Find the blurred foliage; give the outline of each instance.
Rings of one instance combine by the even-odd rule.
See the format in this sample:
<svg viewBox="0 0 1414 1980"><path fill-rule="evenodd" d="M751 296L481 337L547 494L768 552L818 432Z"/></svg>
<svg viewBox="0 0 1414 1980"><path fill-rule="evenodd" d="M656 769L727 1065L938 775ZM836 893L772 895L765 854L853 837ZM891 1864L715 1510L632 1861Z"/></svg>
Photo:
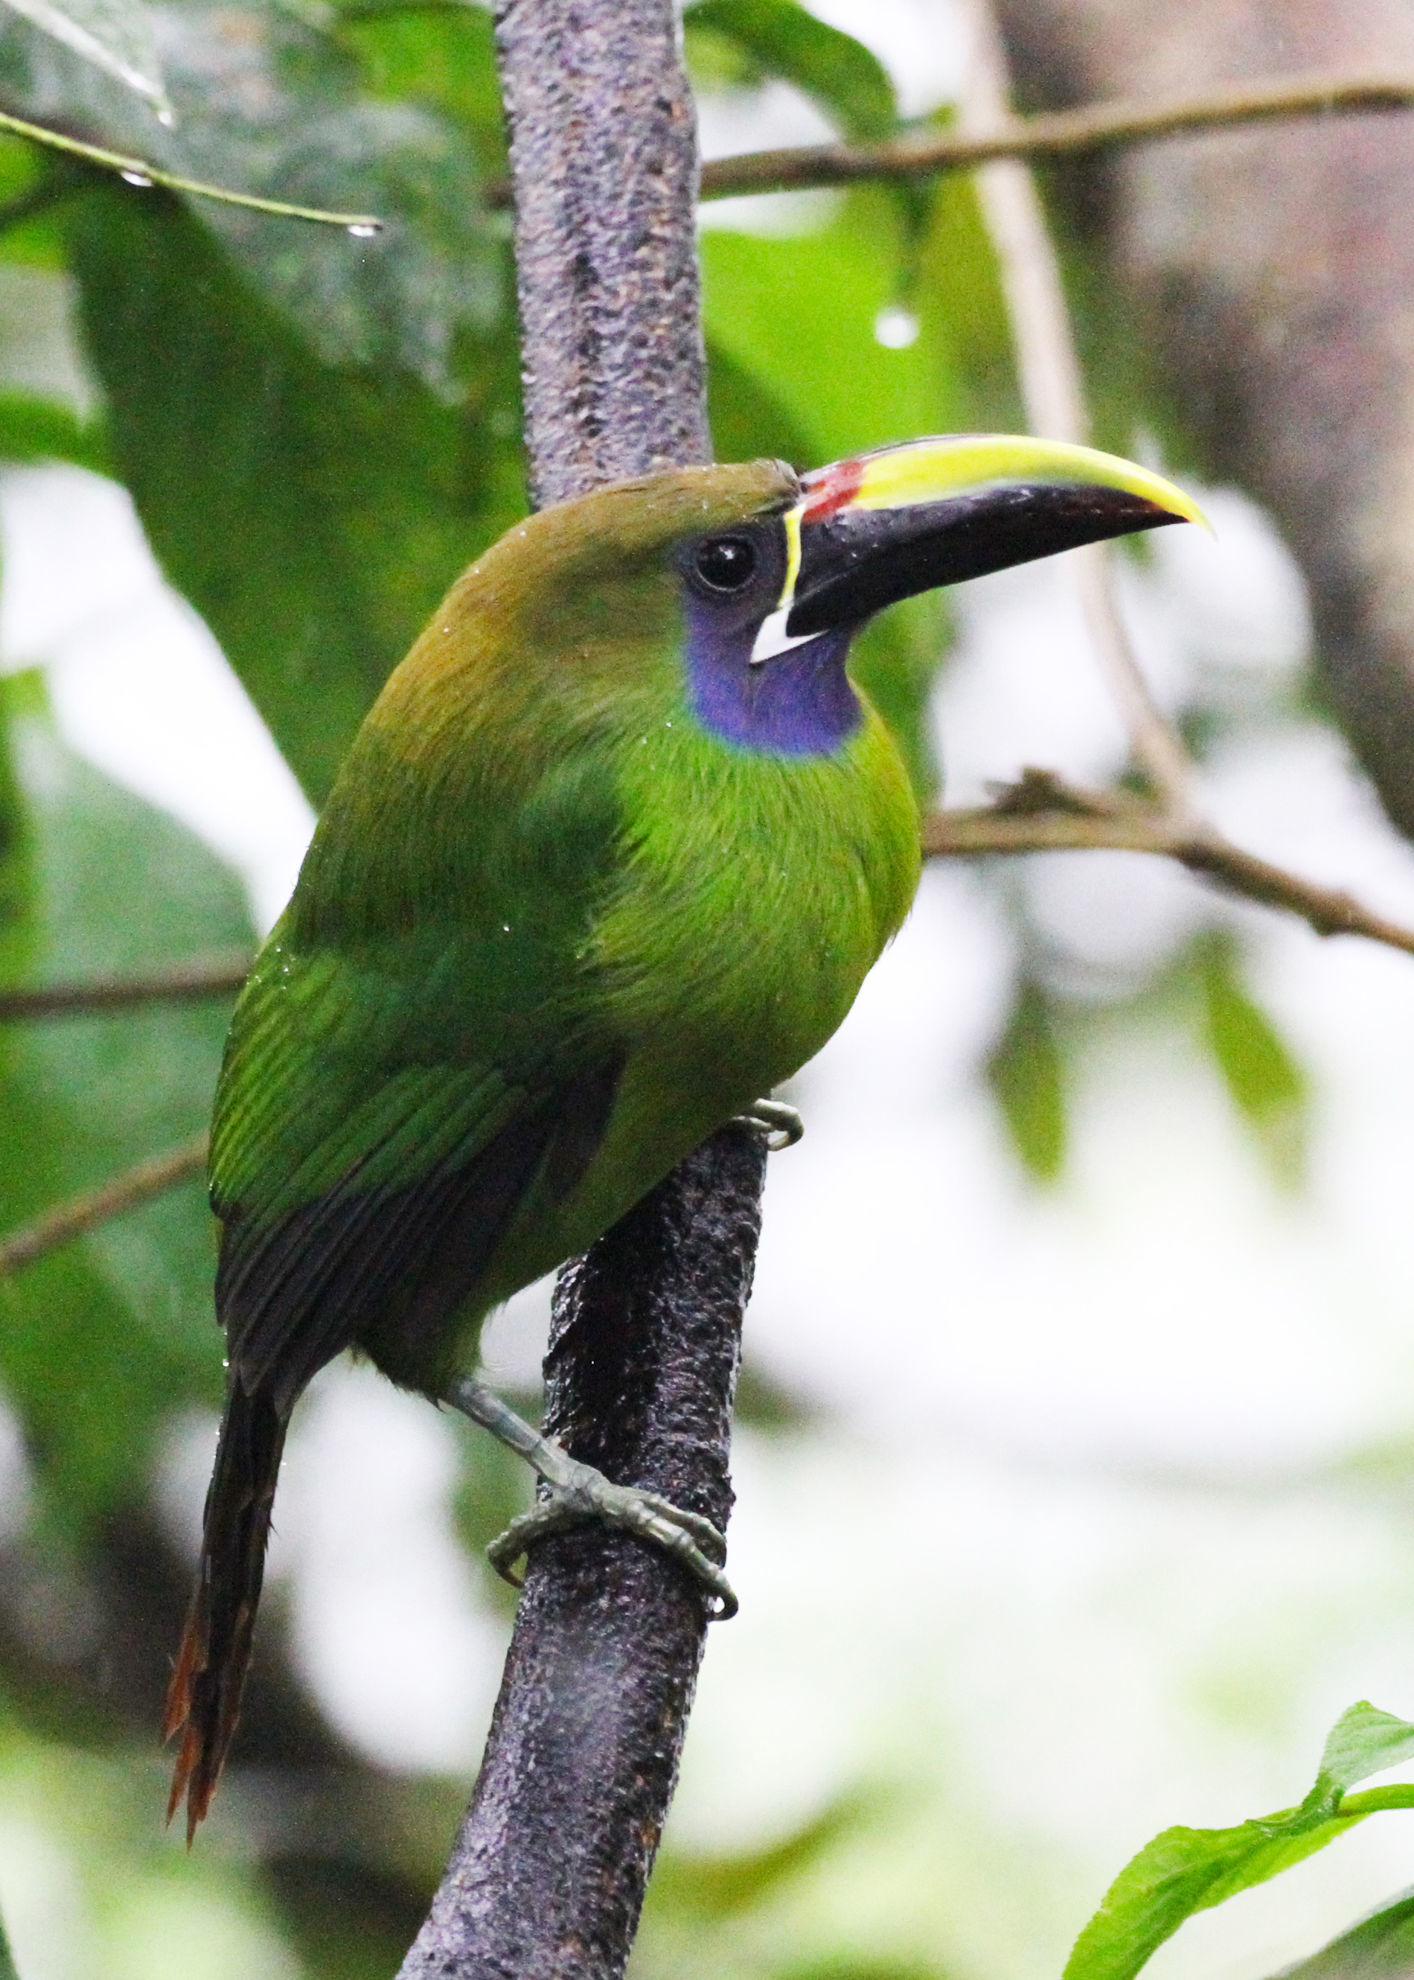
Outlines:
<svg viewBox="0 0 1414 1980"><path fill-rule="evenodd" d="M1268 1015L1259 1007L1242 980L1239 950L1232 938L1208 933L1195 944L1194 961L1201 991L1206 1038L1234 1105L1252 1132L1278 1181L1294 1188L1304 1178L1307 1143L1308 1080Z"/></svg>
<svg viewBox="0 0 1414 1980"><path fill-rule="evenodd" d="M374 241L143 189L0 137L0 284L22 272L73 318L83 344L78 384L34 383L0 313L0 463L64 462L123 482L165 573L211 627L305 790L317 802L368 703L454 575L523 511L519 374L508 222L490 194L507 167L488 11L474 4L352 0L27 0L0 14L0 95L9 109L210 182L384 217ZM398 1783L344 1747L290 1661L273 1613L222 1811L190 1860L156 1826L164 1788L150 1730L189 1567L152 1509L154 1464L174 1428L216 1405L222 1374L210 1307L211 1231L196 1182L132 1211L0 1285L0 1387L22 1430L30 1504L18 1536L0 1506L0 1859L84 1922L51 1966L75 1977L356 1980L391 1971L436 1878L459 1790L441 1782ZM869 187L809 199L770 234L708 223L702 238L711 424L721 457L778 456L806 466L928 430L1006 428L1019 420L1004 304L971 184L957 176L925 190ZM253 931L236 881L193 836L77 759L59 738L35 676L0 692L0 983L7 987L140 970L249 944ZM1120 1003L1204 1051L1277 1177L1300 1182L1307 1081L1249 987L1240 945L1216 911L1179 961L1081 997L1045 966L1021 893L985 875L1022 954L1010 1016L981 1071L1025 1169L1048 1184L1065 1175L1070 1062ZM194 1133L205 1121L227 1014L218 1001L0 1029L0 1233ZM804 1951L787 1900L873 1835L874 1803L857 1794L755 1852L667 1851L649 1901L642 1972L699 1972L728 1923L757 1920L750 1969L761 1980L919 1980L942 1969L909 1949ZM685 17L687 53L700 90L793 85L848 139L877 139L899 128L893 84L873 53L790 0L697 0ZM1070 273L1106 444L1127 448L1142 427L1182 458L1183 434L1082 238L1069 243ZM920 791L938 788L928 697L952 628L936 596L892 610L859 642L858 673L902 738ZM525 1494L515 1462L482 1446L458 1486L456 1520L474 1554ZM809 1433L811 1407L748 1367L743 1414L778 1437ZM1392 1973L1408 1904L1357 1930L1348 1943ZM1217 736L1222 717L1197 707L1191 733ZM1324 1980L1337 1948L1301 1969Z"/></svg>
<svg viewBox="0 0 1414 1980"><path fill-rule="evenodd" d="M744 87L770 78L790 82L815 101L845 137L864 142L888 137L898 125L898 108L891 80L879 60L854 38L818 20L795 0L696 0L684 16L688 57L698 75L711 64L718 82ZM703 44L704 36L731 45L736 57L735 63Z"/></svg>
<svg viewBox="0 0 1414 1980"><path fill-rule="evenodd" d="M219 1398L220 1376L210 1315L211 1239L202 1190L193 1181L0 1284L0 1383L22 1413L44 1513L70 1534L144 1493L156 1442L175 1405ZM6 893L24 904L4 944L25 959L10 979L62 981L142 969L250 943L253 933L238 887L208 851L169 818L134 799L62 748L48 720L34 676L4 682L12 787L24 804L23 827ZM0 1038L0 1197L10 1226L202 1128L221 1049L226 1011L214 1005L154 1005L126 1014L10 1027Z"/></svg>
<svg viewBox="0 0 1414 1980"><path fill-rule="evenodd" d="M1015 1150L1027 1170L1041 1183L1053 1182L1062 1174L1067 1144L1063 1054L1050 1001L1040 984L1022 979L1006 1026L986 1065L986 1074Z"/></svg>
<svg viewBox="0 0 1414 1980"><path fill-rule="evenodd" d="M171 122L172 113L158 62L153 23L143 0L64 0L62 7L53 0L10 0L15 10L150 101L163 123Z"/></svg>
<svg viewBox="0 0 1414 1980"><path fill-rule="evenodd" d="M1279 1980L1404 1980L1414 1968L1414 1892L1379 1910L1311 1957L1285 1969Z"/></svg>

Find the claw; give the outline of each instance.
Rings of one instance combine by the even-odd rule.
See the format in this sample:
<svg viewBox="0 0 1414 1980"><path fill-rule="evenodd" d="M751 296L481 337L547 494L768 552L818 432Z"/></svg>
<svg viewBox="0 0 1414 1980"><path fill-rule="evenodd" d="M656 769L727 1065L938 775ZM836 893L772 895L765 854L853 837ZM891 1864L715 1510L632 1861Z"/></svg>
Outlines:
<svg viewBox="0 0 1414 1980"><path fill-rule="evenodd" d="M778 1152L794 1145L803 1138L804 1128L802 1117L796 1109L783 1102L770 1099L759 1099L744 1113L735 1117L737 1123L763 1133L770 1152Z"/></svg>
<svg viewBox="0 0 1414 1980"><path fill-rule="evenodd" d="M576 1463L566 1484L550 1484L549 1495L528 1512L515 1518L487 1550L488 1559L500 1576L518 1587L521 1579L512 1572L515 1562L540 1540L594 1522L633 1535L666 1552L707 1589L715 1605L709 1619L726 1620L737 1612L738 1601L722 1569L727 1546L721 1533L708 1519L675 1506L659 1494L640 1488L615 1485L591 1466Z"/></svg>

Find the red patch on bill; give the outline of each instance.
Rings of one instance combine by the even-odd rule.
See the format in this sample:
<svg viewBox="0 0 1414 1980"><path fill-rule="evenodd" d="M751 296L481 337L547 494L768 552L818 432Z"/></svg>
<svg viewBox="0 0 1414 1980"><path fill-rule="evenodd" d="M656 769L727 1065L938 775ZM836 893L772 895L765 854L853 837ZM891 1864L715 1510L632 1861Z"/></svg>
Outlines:
<svg viewBox="0 0 1414 1980"><path fill-rule="evenodd" d="M860 489L864 476L865 462L864 458L850 458L811 472L801 478L806 500L801 519L806 522L821 522L846 507Z"/></svg>

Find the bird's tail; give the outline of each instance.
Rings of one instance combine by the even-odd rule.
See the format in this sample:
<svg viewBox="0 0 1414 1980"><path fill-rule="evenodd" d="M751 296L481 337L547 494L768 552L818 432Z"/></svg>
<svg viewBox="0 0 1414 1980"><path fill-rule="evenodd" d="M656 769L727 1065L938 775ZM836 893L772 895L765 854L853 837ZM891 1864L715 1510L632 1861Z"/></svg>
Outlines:
<svg viewBox="0 0 1414 1980"><path fill-rule="evenodd" d="M235 1728L249 1664L273 1501L288 1419L262 1385L249 1396L236 1376L231 1382L205 1512L199 1575L165 1702L164 1739L182 1735L168 1809L168 1821L186 1796L188 1844L206 1814Z"/></svg>

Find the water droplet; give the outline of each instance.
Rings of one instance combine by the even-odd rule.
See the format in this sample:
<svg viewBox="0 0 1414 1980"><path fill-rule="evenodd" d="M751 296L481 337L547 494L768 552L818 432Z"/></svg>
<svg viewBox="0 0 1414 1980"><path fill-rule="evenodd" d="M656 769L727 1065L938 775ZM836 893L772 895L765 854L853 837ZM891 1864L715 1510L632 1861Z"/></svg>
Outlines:
<svg viewBox="0 0 1414 1980"><path fill-rule="evenodd" d="M375 237L382 231L381 223L374 221L361 221L349 225L347 231L350 237L358 239L366 239Z"/></svg>
<svg viewBox="0 0 1414 1980"><path fill-rule="evenodd" d="M154 183L151 177L137 170L123 169L120 176L126 183L139 188L150 188Z"/></svg>
<svg viewBox="0 0 1414 1980"><path fill-rule="evenodd" d="M502 923L502 931L508 934L510 933L510 924Z"/></svg>
<svg viewBox="0 0 1414 1980"><path fill-rule="evenodd" d="M163 106L156 111L157 121L165 128L171 129L176 126L176 117L174 111L168 106Z"/></svg>
<svg viewBox="0 0 1414 1980"><path fill-rule="evenodd" d="M887 306L880 310L874 321L874 336L878 344L889 349L909 348L916 340L920 331L919 318L911 311L897 304Z"/></svg>

